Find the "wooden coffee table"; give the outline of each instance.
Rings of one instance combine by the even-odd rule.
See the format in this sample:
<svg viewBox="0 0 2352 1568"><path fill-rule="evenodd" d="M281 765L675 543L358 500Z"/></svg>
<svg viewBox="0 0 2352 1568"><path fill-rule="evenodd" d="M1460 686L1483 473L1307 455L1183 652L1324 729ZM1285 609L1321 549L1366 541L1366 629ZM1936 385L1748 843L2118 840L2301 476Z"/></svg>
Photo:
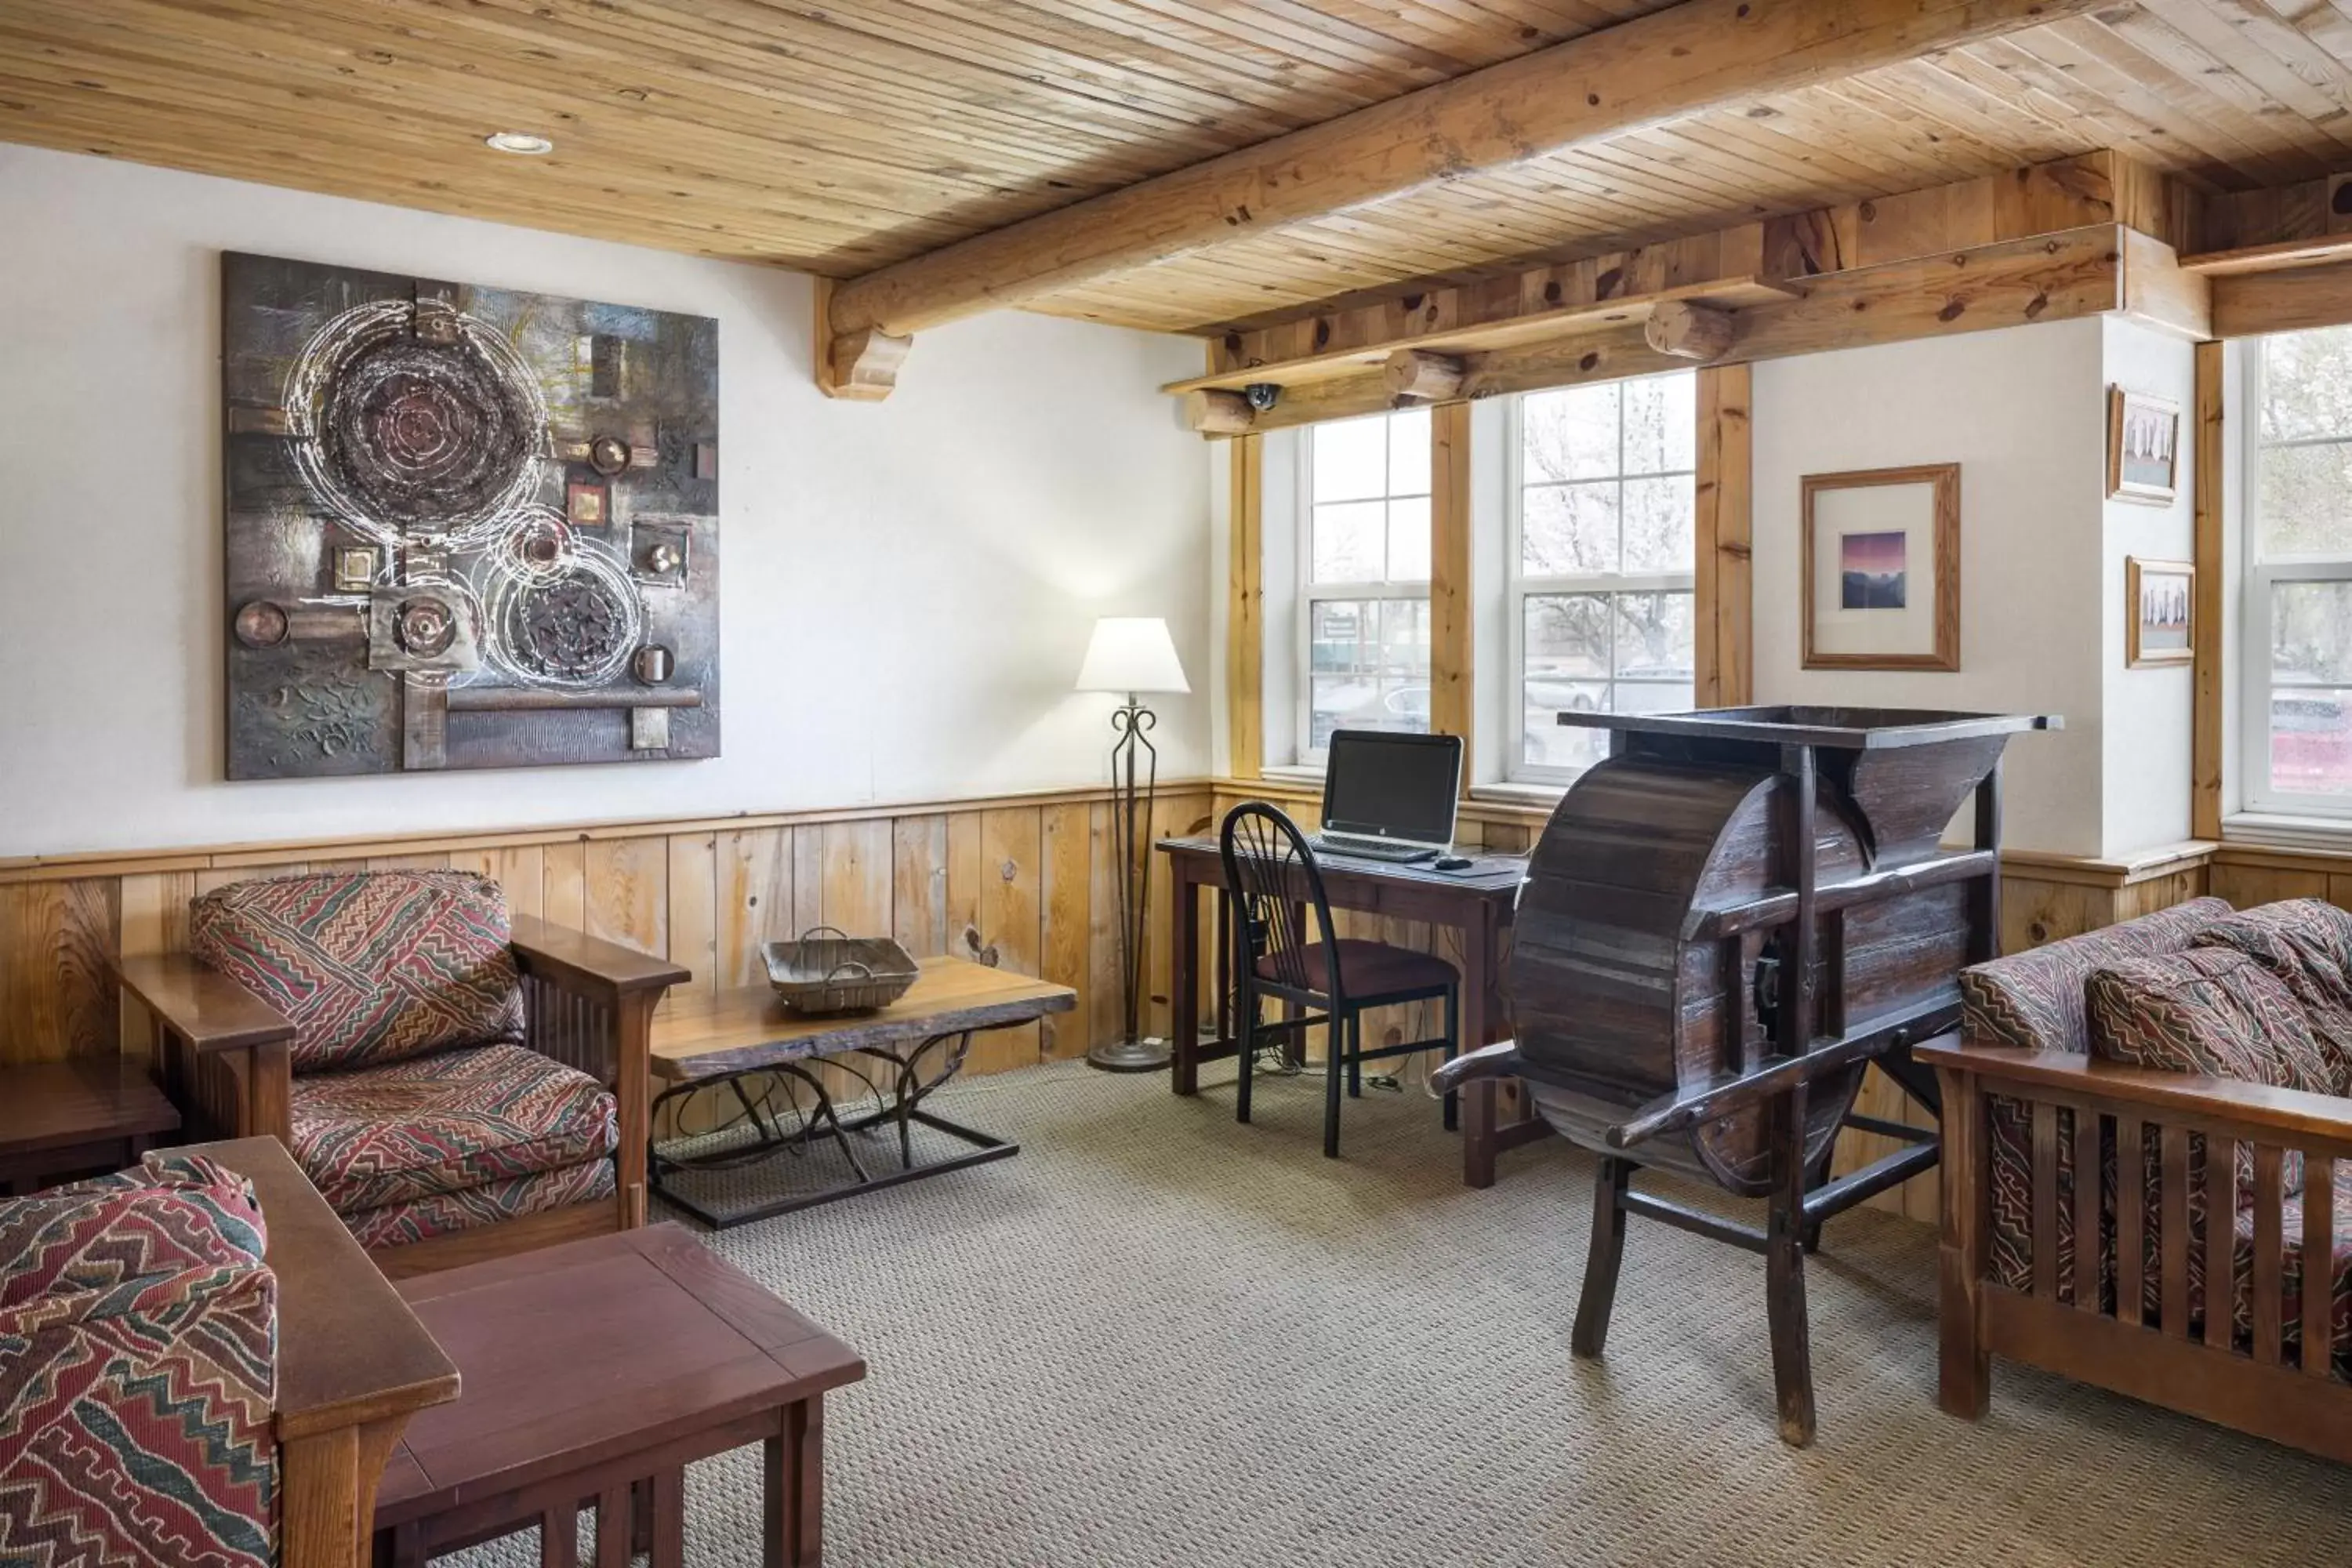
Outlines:
<svg viewBox="0 0 2352 1568"><path fill-rule="evenodd" d="M771 986L744 987L696 996L676 993L652 1028L651 1068L663 1087L654 1110L688 1094L730 1089L759 1138L699 1155L652 1149L649 1185L664 1200L713 1228L725 1228L1015 1155L1019 1145L921 1109L925 1100L957 1076L977 1033L1024 1025L1075 1007L1074 989L947 954L920 959L919 978L898 1000L879 1010L812 1018L783 1007ZM824 1135L832 1139L856 1179L734 1210L714 1210L680 1188L676 1174L710 1166L734 1167L766 1154L798 1149ZM812 1102L796 1131L786 1131L743 1086L764 1074L795 1081ZM845 1063L859 1058L856 1074L872 1089L875 1109L853 1118L842 1117L824 1079L810 1069L819 1062ZM887 1128L896 1131L898 1168L868 1172L855 1135ZM912 1135L919 1125L967 1146L969 1152L918 1163Z"/></svg>
<svg viewBox="0 0 2352 1568"><path fill-rule="evenodd" d="M661 1224L401 1281L399 1291L461 1371L461 1396L415 1417L383 1473L374 1513L378 1563L407 1568L463 1546L541 1526L542 1565L573 1568L576 1510L595 1507L598 1568L649 1551L655 1568L682 1568L684 1465L754 1442L763 1443L763 1561L770 1568L821 1563L823 1395L865 1376L861 1357L676 1226Z"/></svg>

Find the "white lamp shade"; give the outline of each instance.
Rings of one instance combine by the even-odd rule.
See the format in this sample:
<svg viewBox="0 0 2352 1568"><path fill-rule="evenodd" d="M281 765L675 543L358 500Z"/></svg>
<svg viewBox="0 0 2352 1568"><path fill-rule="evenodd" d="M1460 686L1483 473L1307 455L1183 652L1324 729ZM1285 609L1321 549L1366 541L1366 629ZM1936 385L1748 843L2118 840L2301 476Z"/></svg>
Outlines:
<svg viewBox="0 0 2352 1568"><path fill-rule="evenodd" d="M1165 620L1160 617L1102 617L1097 621L1076 682L1077 690L1129 693L1189 693L1190 689Z"/></svg>

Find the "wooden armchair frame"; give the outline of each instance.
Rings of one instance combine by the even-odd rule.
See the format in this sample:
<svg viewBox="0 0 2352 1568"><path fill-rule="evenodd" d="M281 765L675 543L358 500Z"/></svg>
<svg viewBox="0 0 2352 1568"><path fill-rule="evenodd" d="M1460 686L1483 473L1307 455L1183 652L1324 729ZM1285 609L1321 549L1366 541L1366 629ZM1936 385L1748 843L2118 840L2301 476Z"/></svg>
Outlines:
<svg viewBox="0 0 2352 1568"><path fill-rule="evenodd" d="M268 1235L266 1260L278 1278L278 1339L273 1426L279 1450L279 1568L363 1568L373 1561L373 1505L383 1472L411 1416L418 1410L455 1399L461 1390L458 1370L316 1191L279 1141L258 1137L191 1148L252 1181Z"/></svg>
<svg viewBox="0 0 2352 1568"><path fill-rule="evenodd" d="M616 1196L505 1221L400 1247L375 1249L370 1256L392 1278L423 1272L644 1224L646 1209L652 1016L668 987L691 979L682 966L530 917L512 921L511 949L522 973L528 1047L595 1077L614 1093L619 1106ZM121 984L154 1018L157 1033L157 1074L197 1136L226 1138L272 1135L290 1147L293 1024L236 981L185 953L121 960L117 966Z"/></svg>
<svg viewBox="0 0 2352 1568"><path fill-rule="evenodd" d="M1943 1142L1939 1402L1946 1411L1973 1419L1987 1410L1993 1352L2338 1460L2352 1462L2352 1386L2336 1373L2332 1348L2335 1163L2352 1159L2352 1100L2238 1081L2134 1068L2084 1057L1947 1041L1916 1049L1941 1079ZM1997 1095L2026 1103L2032 1130L2032 1286L2014 1289L1989 1279L1991 1173L1988 1100ZM2288 1150L2305 1157L2301 1249L2306 1273L2299 1321L2302 1351L2283 1345L2284 1166ZM2233 1343L2237 1159L2217 1156L2227 1140L2252 1147L2254 1183L2251 1284L2253 1331L2250 1351ZM2200 1337L2190 1338L2189 1295L2190 1134L2206 1139L2208 1310ZM2073 1113L2075 1268L2089 1260L2091 1288L2063 1299L2057 1235L2062 1110ZM2148 1148L2159 1151L2159 1323L2143 1321L2145 1195L2139 1174ZM2102 1139L2116 1149L2114 1310L2104 1310L2095 1281L2102 1231Z"/></svg>

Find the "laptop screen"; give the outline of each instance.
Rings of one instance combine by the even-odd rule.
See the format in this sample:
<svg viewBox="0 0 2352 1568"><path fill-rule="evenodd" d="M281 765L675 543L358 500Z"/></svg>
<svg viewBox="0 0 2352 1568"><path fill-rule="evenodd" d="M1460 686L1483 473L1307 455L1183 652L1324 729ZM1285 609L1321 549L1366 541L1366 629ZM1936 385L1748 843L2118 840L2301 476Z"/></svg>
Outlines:
<svg viewBox="0 0 2352 1568"><path fill-rule="evenodd" d="M1452 845L1462 763L1462 742L1457 736L1341 730L1329 738L1323 808L1323 828L1328 832L1444 847Z"/></svg>

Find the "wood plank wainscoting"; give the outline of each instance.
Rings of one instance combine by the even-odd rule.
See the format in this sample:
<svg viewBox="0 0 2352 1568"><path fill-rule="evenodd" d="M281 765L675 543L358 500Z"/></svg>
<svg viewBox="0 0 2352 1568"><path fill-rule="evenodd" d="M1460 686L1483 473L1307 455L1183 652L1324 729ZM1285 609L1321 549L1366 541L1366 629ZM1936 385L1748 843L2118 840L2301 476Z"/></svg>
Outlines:
<svg viewBox="0 0 2352 1568"><path fill-rule="evenodd" d="M238 879L305 869L448 866L480 872L500 882L512 907L687 965L698 989L760 982L759 943L824 922L860 934L891 933L918 955L954 952L1071 985L1080 994L1073 1013L976 1039L968 1070L988 1073L1077 1055L1118 1028L1119 999L1109 790L1097 787L912 805L572 826L0 860L0 1064L148 1048L144 1011L117 998L110 958L183 949L189 899ZM1213 797L1204 781L1177 782L1160 791L1154 833L1192 831L1208 823ZM1166 941L1156 934L1150 943L1151 1026L1166 1028ZM1153 931L1164 933L1169 902L1164 877L1156 882Z"/></svg>
<svg viewBox="0 0 2352 1568"><path fill-rule="evenodd" d="M683 963L701 989L758 981L757 942L824 921L860 932L888 931L919 955L952 952L1074 985L1081 998L1073 1014L976 1041L969 1070L986 1074L1075 1056L1116 1028L1118 1007L1108 792L1100 787L886 806L512 830L0 860L0 1064L147 1048L146 1021L135 1004L120 1002L108 968L113 955L168 952L184 947L187 900L228 881L301 868L415 866L472 868L501 881L514 907ZM2211 892L2240 905L2315 896L2352 909L2352 855L2193 841L2115 860L2011 851L2004 855L2003 950L2021 951ZM1264 798L1312 821L1320 790L1307 781L1180 780L1161 789L1154 835L1204 830L1240 799ZM1515 852L1530 847L1549 814L1546 805L1475 799L1463 804L1464 844ZM1167 1028L1167 878L1157 878L1150 921L1148 1026ZM1452 932L1340 910L1344 934L1373 936L1460 959ZM1932 1223L1937 1210L1933 1173L1872 1200L1878 1206ZM1864 1112L1904 1121L1907 1103L1874 1072L1859 1102ZM1376 1038L1399 1041L1433 1022L1400 1008L1369 1020ZM1884 1139L1847 1132L1834 1168L1852 1169L1883 1151Z"/></svg>

